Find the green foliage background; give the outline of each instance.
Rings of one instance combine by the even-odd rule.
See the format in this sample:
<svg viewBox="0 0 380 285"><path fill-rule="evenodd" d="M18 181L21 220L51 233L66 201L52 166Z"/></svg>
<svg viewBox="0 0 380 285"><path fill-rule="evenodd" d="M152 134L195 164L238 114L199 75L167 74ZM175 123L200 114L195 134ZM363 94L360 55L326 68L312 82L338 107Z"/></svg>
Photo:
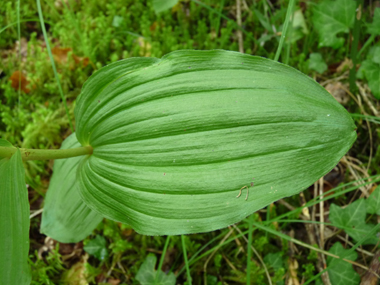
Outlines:
<svg viewBox="0 0 380 285"><path fill-rule="evenodd" d="M171 9L156 14L150 1L115 0L61 1L46 0L41 3L51 46L58 49L55 59L60 79L72 120L76 99L85 80L100 67L124 58L143 56L160 57L177 49L216 49L239 50L236 5L235 0L203 0L204 7L197 1L182 0ZM31 0L21 1L21 41L17 40L17 1L6 1L0 5L0 27L4 27L0 37L0 137L20 147L37 148L59 148L64 138L70 135L69 125L47 53L38 18L36 3ZM93 284L111 284L112 280L119 280L121 284L140 284L136 278L139 269L150 253L159 254L164 246L165 237L153 237L137 235L127 226L105 220L83 244L71 245L58 244L48 240L39 232L40 216L31 219L31 243L30 260L33 276L32 284L80 284L78 279ZM337 78L345 85L348 81L347 70L351 67L342 65L346 58L350 60L356 8L352 0L322 1L298 1L280 60L321 81ZM288 1L248 1L242 1L243 48L245 53L274 58L284 22ZM261 263L252 262L250 268L246 268L246 246L236 237L211 256L211 251L191 266L193 282L198 285L206 279L208 284L244 283L248 270L255 278L254 284L267 284ZM298 260L297 278L307 280L318 273L316 254L303 248L295 254L291 243L262 230L254 230L253 245L267 264L273 283L283 285L290 271L290 260ZM358 60L358 78L361 84L368 83L367 91L378 98L380 87L379 35L380 9L365 4L361 12L362 20L359 41L360 51L354 53ZM359 138L349 154L360 160L369 175L378 175L380 162L377 123L366 124L360 117L357 121ZM40 161L25 162L27 171L26 182L29 186L29 196L32 212L42 207L53 163ZM225 229L207 234L192 235L185 238L188 256L192 257L201 249L205 252L213 248L227 235L236 236L238 232ZM177 273L177 282L183 284L187 278L184 272L181 239L175 236L171 238L167 259L162 270ZM355 212L360 205L361 214L357 221L367 230L377 224L378 218L374 209L369 212L361 201L353 203L344 211ZM298 239L304 239L305 229L302 225L289 222L273 222L266 226L280 232L295 233ZM288 207L277 203L266 210L253 214L256 223L289 213ZM20 69L27 80L29 92L20 92L12 86L11 75ZM346 228L353 225L347 220L335 223L333 210L329 221L337 228L345 229L353 242L358 242L361 236ZM338 208L359 197L349 192L333 199L336 215L340 215ZM352 113L371 114L368 106L359 106L355 100L350 99L343 104ZM299 219L301 203L298 197L290 197L285 202L299 210L288 216L287 219ZM335 243L339 239L332 239L325 249L338 254L346 250ZM355 281L357 277L350 264L343 263ZM237 226L246 232L248 225L246 219ZM312 199L312 191L305 190L304 194L307 200ZM377 109L378 101L371 96L372 103ZM354 180L346 171L346 181ZM377 248L369 241L368 250ZM203 264L210 258L206 272ZM378 197L374 200L370 205L378 205ZM67 53L61 52L66 48L72 49ZM343 7L347 17L341 14Z"/></svg>

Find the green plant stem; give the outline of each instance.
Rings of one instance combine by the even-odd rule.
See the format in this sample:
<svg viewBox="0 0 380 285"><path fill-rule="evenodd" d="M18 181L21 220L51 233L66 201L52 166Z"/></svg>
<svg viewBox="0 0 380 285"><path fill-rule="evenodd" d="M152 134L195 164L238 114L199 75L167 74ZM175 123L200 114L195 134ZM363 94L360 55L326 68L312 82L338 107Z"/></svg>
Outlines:
<svg viewBox="0 0 380 285"><path fill-rule="evenodd" d="M161 272L163 263L165 258L166 253L168 245L169 245L170 239L171 236L168 235L165 242L164 249L163 249L159 263L156 274L154 284L157 284L157 280L160 272Z"/></svg>
<svg viewBox="0 0 380 285"><path fill-rule="evenodd" d="M368 180L368 181L358 185L356 185L344 190L340 190L351 185L355 183L358 183L359 180L353 181L337 187L331 189L325 192L324 191L324 196L322 199L321 196L316 197L309 201L304 205L294 210L290 211L286 213L273 218L269 220L263 222L264 225L269 225L269 224L280 220L289 216L301 213L303 208L310 207L321 202L322 201L326 201L355 190L362 186L379 182L380 180L380 176L378 175L374 175L367 178L365 178L359 179L363 181ZM327 194L333 193L334 192L335 193L327 196Z"/></svg>
<svg viewBox="0 0 380 285"><path fill-rule="evenodd" d="M6 30L7 29L13 26L18 24L18 21L14 22L5 26L0 29L0 34ZM29 22L40 22L40 20L38 19L32 18L34 19L28 19L20 20L20 23ZM46 21L44 22L50 24L51 24L50 22Z"/></svg>
<svg viewBox="0 0 380 285"><path fill-rule="evenodd" d="M86 146L84 147L75 148L69 149L34 149L20 148L20 150L23 161L30 160L41 160L60 159L92 154L93 150L92 146ZM0 158L10 158L18 149L14 147L0 147Z"/></svg>
<svg viewBox="0 0 380 285"><path fill-rule="evenodd" d="M353 32L353 41L351 47L351 58L353 65L353 66L350 71L349 76L350 91L355 94L357 90L356 81L356 71L358 47L360 33L361 25L361 20L362 19L357 16L355 19L354 27ZM356 15L361 15L361 11L363 4L363 0L358 0L357 3L358 14Z"/></svg>
<svg viewBox="0 0 380 285"><path fill-rule="evenodd" d="M287 11L285 21L281 35L279 46L278 46L274 60L278 62L281 52L286 36L287 30L289 25L291 13L292 13L295 0L290 0Z"/></svg>
<svg viewBox="0 0 380 285"><path fill-rule="evenodd" d="M270 232L270 233L286 240L304 247L326 255L334 258L343 260L344 261L367 270L368 270L368 268L358 263L345 258L346 256L341 257L321 249L308 244L302 242L296 239L290 237L286 235L268 227L266 227L258 223L254 222L253 225L258 228L262 230ZM358 246L354 246L351 250L355 250ZM380 226L380 223L379 225L374 228L377 228ZM372 233L375 231L373 230L370 232ZM363 241L362 242L366 239L365 238L361 240ZM366 237L370 235L368 234L367 233Z"/></svg>
<svg viewBox="0 0 380 285"><path fill-rule="evenodd" d="M248 231L241 232L243 233L238 234L222 243L219 244L213 247L197 257L193 259L192 257L191 260L189 263L189 265L193 265L194 264L206 256L210 254L216 250L230 243L231 242L237 240L235 239L245 235L248 234ZM184 269L184 267L183 266L179 272L178 272L177 276L178 276L183 273ZM221 234L220 236L221 236L225 234Z"/></svg>
<svg viewBox="0 0 380 285"><path fill-rule="evenodd" d="M253 218L254 218L253 214L251 214L248 219L248 227L249 225L248 234L247 255L247 271L246 284L249 285L251 284L250 278L251 276L251 267L252 249L251 250L253 231Z"/></svg>
<svg viewBox="0 0 380 285"><path fill-rule="evenodd" d="M364 44L357 55L357 58L359 58L363 51L375 40L376 36L375 34L372 34Z"/></svg>
<svg viewBox="0 0 380 285"><path fill-rule="evenodd" d="M68 117L70 128L72 132L74 132L74 128L72 123L67 105L66 99L63 93L63 92L58 74L56 68L54 60L49 43L47 34L44 22L41 6L40 0L36 0L41 27L44 37L47 49L51 63L57 83L61 98L65 108L66 113Z"/></svg>
<svg viewBox="0 0 380 285"><path fill-rule="evenodd" d="M20 109L20 105L21 89L21 77L22 73L21 64L21 36L20 17L20 1L22 0L18 0L17 5L17 26L18 34L19 48L18 53L19 73L19 77L18 96L18 110Z"/></svg>
<svg viewBox="0 0 380 285"><path fill-rule="evenodd" d="M188 284L192 285L192 281L190 271L189 264L187 256L185 241L185 237L186 236L182 235L181 236L182 245L184 258L186 269L187 274L187 278Z"/></svg>
<svg viewBox="0 0 380 285"><path fill-rule="evenodd" d="M220 17L232 23L233 24L240 30L249 38L253 40L256 45L257 43L257 41L252 34L248 32L240 26L234 21L230 19L226 16L221 13L217 10L197 0L190 0L193 2L205 8L211 12L216 14ZM290 0L293 1L295 0Z"/></svg>

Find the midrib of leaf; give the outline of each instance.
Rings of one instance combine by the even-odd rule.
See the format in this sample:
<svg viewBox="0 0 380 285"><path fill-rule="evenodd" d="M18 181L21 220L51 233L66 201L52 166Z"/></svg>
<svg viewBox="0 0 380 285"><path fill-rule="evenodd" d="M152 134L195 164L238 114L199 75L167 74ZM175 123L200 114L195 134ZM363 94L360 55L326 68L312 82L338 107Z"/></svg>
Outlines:
<svg viewBox="0 0 380 285"><path fill-rule="evenodd" d="M351 214L349 219L346 223L346 225L351 226L355 221L357 217L356 216L356 215L359 211L362 206L362 204L365 202L363 201L365 200L361 199L352 215Z"/></svg>

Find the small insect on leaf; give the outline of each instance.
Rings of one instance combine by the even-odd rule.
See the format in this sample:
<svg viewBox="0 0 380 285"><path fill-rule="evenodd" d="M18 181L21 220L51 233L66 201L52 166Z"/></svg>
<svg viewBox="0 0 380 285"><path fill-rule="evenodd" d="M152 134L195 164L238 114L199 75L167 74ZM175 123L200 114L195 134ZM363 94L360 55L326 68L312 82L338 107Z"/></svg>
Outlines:
<svg viewBox="0 0 380 285"><path fill-rule="evenodd" d="M247 188L247 192L245 200L249 199L248 198L249 191L249 187L247 186L243 186L240 190L239 194L235 197L238 198L241 196L242 192L243 189L246 188ZM251 186L253 186L253 182L252 181Z"/></svg>

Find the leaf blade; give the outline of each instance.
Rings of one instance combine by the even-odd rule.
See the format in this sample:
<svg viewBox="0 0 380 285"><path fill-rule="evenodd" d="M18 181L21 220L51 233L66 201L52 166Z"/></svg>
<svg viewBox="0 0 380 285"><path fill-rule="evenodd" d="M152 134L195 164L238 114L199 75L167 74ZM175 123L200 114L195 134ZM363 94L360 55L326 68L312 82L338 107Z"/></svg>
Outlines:
<svg viewBox="0 0 380 285"><path fill-rule="evenodd" d="M164 11L169 9L176 5L179 1L180 0L153 0L152 3L153 8L157 14Z"/></svg>
<svg viewBox="0 0 380 285"><path fill-rule="evenodd" d="M30 209L29 211L28 193L25 181L25 174L22 162L20 150L19 150L9 159L4 159L0 160L0 214L1 218L0 223L0 284L29 284L31 280L30 269L27 262L29 250L29 227L30 223L29 219Z"/></svg>
<svg viewBox="0 0 380 285"><path fill-rule="evenodd" d="M352 265L342 260L338 259L328 256L327 259L328 266L332 266L328 270L330 280L332 284L343 285L347 285L351 284L353 285L357 284L360 280L360 275L354 270ZM341 243L337 242L330 248L329 252L336 255L340 256L344 256L346 252L350 250L344 249ZM349 260L354 261L357 259L357 253L353 252L344 257Z"/></svg>
<svg viewBox="0 0 380 285"><path fill-rule="evenodd" d="M54 164L53 173L45 199L44 210L42 214L41 228L40 231L45 234L60 242L67 243L72 243L81 241L89 235L103 219L101 215L87 207L80 197L76 175L78 166L83 157L76 157L67 159L56 160ZM62 144L61 149L75 148L81 146L74 133L67 138Z"/></svg>
<svg viewBox="0 0 380 285"><path fill-rule="evenodd" d="M361 240L368 232L372 230L375 225L371 224L366 224L365 217L366 219L366 204L367 202L363 199L359 199L343 209L334 204L331 205L330 210L329 218L334 226L341 228L345 230L347 234L357 241ZM367 238L364 242L364 244L376 244L380 241L376 236L372 236Z"/></svg>
<svg viewBox="0 0 380 285"><path fill-rule="evenodd" d="M350 0L340 0L334 1L326 0L314 6L312 20L315 27L319 34L320 41L319 42L319 47L327 46L332 47L336 49L340 47L344 44L344 39L336 35L342 32L348 33L350 28L352 28L354 22L355 16L355 8L356 10L355 2Z"/></svg>
<svg viewBox="0 0 380 285"><path fill-rule="evenodd" d="M176 278L174 274L172 272L167 275L164 272L155 270L155 266L157 261L157 257L153 254L148 254L148 255L143 263L140 268L136 276L136 280L138 280L139 281L141 285L172 285L176 284Z"/></svg>
<svg viewBox="0 0 380 285"><path fill-rule="evenodd" d="M219 229L237 222L270 203L303 190L334 167L356 138L355 128L349 115L324 89L308 77L289 67L266 59L225 51L176 51L145 67L130 72L105 86L97 87L103 90L90 100L78 100L77 108L93 115L82 121L78 110L77 132L83 141L92 145L94 149L93 155L82 161L78 175L81 185L81 195L89 207L101 212L105 217L132 225L136 231L149 235L194 233ZM240 188L246 185L251 188L248 201L236 198ZM101 108L94 106L97 101L106 102ZM92 95L84 92L80 98L88 98Z"/></svg>

